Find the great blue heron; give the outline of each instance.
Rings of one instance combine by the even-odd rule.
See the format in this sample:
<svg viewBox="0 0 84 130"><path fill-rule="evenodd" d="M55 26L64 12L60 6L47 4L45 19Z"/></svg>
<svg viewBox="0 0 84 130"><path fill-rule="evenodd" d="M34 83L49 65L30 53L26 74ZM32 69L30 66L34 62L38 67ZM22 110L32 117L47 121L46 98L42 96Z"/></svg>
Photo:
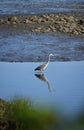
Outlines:
<svg viewBox="0 0 84 130"><path fill-rule="evenodd" d="M50 57L55 55L51 54L49 54L48 61L45 63L39 66L34 70L37 71L35 70L44 71L48 65L50 61Z"/></svg>

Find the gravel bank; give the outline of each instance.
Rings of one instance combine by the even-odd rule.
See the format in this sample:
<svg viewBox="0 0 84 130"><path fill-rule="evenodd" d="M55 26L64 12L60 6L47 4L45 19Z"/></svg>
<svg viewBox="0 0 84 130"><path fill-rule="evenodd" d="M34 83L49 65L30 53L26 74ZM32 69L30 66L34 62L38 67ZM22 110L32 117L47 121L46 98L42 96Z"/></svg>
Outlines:
<svg viewBox="0 0 84 130"><path fill-rule="evenodd" d="M69 13L65 14L48 14L32 15L20 15L10 16L6 16L0 17L0 25L2 25L3 23L4 26L8 24L9 26L10 24L16 26L19 24L23 24L27 25L28 29L28 31L40 33L40 32L44 33L49 32L60 32L67 33L71 34L84 36L84 17L83 13L73 14L75 13Z"/></svg>

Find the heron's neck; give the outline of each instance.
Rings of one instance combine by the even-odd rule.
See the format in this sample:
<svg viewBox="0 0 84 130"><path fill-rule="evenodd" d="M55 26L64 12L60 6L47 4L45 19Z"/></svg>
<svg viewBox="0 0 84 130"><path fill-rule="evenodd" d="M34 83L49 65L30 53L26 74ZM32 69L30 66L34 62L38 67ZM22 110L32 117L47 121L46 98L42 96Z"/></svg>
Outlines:
<svg viewBox="0 0 84 130"><path fill-rule="evenodd" d="M49 63L50 61L50 56L49 54L48 61Z"/></svg>

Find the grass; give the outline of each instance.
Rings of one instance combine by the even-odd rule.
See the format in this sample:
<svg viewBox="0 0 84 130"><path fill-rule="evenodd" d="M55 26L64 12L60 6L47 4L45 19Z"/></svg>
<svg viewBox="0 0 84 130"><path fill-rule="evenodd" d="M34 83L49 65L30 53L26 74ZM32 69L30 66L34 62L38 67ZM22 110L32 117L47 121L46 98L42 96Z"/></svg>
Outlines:
<svg viewBox="0 0 84 130"><path fill-rule="evenodd" d="M62 116L62 115L57 112L52 112L48 109L44 110L40 109L42 110L35 109L29 100L26 100L22 98L17 98L15 99L14 99L8 102L6 102L2 100L0 100L0 130L56 130L54 129L62 130L60 129L65 130L77 130L77 128L84 128L84 118L83 111L80 115L75 121L71 122L70 122L66 119L63 117Z"/></svg>

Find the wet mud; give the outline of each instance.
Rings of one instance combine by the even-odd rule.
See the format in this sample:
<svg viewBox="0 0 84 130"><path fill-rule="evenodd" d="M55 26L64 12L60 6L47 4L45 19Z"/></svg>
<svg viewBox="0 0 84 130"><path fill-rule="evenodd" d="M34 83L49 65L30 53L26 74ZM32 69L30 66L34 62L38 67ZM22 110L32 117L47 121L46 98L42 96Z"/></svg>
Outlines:
<svg viewBox="0 0 84 130"><path fill-rule="evenodd" d="M24 15L8 16L0 17L0 61L19 62L42 62L46 61L49 54L52 53L56 55L50 60L53 61L79 61L84 60L84 18L83 14L41 14L39 15Z"/></svg>

